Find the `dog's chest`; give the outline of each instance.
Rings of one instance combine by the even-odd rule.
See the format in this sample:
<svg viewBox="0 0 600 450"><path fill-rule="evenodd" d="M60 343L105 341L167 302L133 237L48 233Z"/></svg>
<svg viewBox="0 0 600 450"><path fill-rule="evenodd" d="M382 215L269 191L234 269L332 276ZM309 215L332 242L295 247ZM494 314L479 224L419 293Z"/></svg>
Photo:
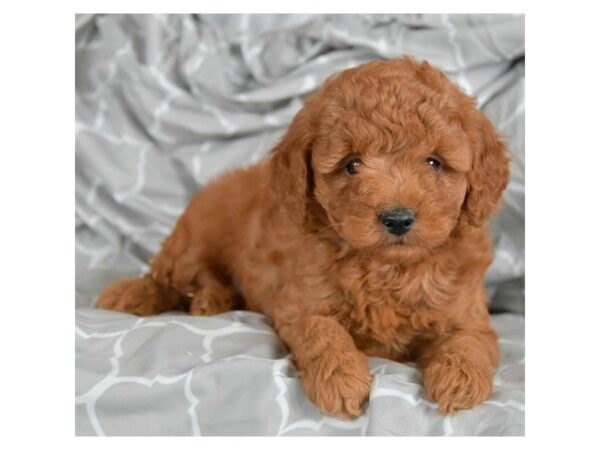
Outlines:
<svg viewBox="0 0 600 450"><path fill-rule="evenodd" d="M358 346L368 354L396 359L406 359L415 339L427 339L440 324L439 312L432 308L426 300L427 293L423 287L424 281L419 271L404 271L390 268L386 269L381 267L371 268L367 266L360 269L353 268L354 276L340 278L339 285L343 300L337 308L335 315L353 336Z"/></svg>

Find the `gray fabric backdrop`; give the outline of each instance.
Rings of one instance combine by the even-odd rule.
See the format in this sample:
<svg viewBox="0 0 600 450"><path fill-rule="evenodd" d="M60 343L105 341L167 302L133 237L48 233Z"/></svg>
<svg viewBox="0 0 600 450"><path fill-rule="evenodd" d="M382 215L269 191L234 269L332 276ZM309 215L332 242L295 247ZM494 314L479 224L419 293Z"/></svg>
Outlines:
<svg viewBox="0 0 600 450"><path fill-rule="evenodd" d="M523 434L524 425L524 347L523 342L524 270L524 17L520 15L153 15L97 16L81 15L76 18L76 408L77 434ZM145 319L91 308L104 285L120 277L145 272L149 256L158 249L192 194L224 170L261 160L285 130L306 95L332 73L374 59L392 59L409 53L441 68L467 92L477 97L481 108L503 134L513 156L511 180L500 215L492 222L496 254L487 278L492 312L504 312L493 319L501 334L502 359L492 399L476 409L443 419L424 398L419 373L414 366L371 358L375 381L368 409L362 417L350 423L323 416L304 397L288 355L261 315L240 311L206 319L171 314Z"/></svg>

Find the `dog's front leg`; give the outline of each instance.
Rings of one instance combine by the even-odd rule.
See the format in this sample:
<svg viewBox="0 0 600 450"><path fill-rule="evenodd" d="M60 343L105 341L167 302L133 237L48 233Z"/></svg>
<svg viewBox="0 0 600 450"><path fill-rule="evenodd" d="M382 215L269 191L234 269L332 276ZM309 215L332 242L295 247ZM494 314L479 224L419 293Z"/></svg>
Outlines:
<svg viewBox="0 0 600 450"><path fill-rule="evenodd" d="M498 363L498 355L497 334L490 328L486 326L479 329L463 329L452 334L438 337L424 347L419 358L423 373L425 389L430 400L438 402L441 414L450 414L462 409L468 409L486 400L491 395L493 372Z"/></svg>
<svg viewBox="0 0 600 450"><path fill-rule="evenodd" d="M325 413L348 418L360 415L362 404L368 399L371 381L366 355L357 349L352 337L341 324L331 317L318 316L300 318L277 328L280 336L290 349L297 367L301 375L302 383L307 396Z"/></svg>

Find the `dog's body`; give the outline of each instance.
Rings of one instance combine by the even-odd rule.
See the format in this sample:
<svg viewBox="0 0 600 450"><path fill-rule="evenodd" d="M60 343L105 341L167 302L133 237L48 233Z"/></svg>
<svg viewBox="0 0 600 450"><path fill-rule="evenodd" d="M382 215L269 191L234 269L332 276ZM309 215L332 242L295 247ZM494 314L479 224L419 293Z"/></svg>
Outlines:
<svg viewBox="0 0 600 450"><path fill-rule="evenodd" d="M340 73L309 99L268 161L227 174L204 188L192 201L151 265L152 273L137 279L124 279L104 290L99 306L144 315L180 308L196 315L214 314L241 307L265 314L291 351L308 395L324 412L345 416L357 415L368 396L371 382L366 354L401 361L411 359L420 363L428 396L439 403L443 414L474 406L489 397L498 354L496 333L490 328L483 279L492 258L491 245L485 223L494 210L508 179L508 158L490 123L475 109L473 102L431 66L408 59L386 63L376 62Z"/></svg>

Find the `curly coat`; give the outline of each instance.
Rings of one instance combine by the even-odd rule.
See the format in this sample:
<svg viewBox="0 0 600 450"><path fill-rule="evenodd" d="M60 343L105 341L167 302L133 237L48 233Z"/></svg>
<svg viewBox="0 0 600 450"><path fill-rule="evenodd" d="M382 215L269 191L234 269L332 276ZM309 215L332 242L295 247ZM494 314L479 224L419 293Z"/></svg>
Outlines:
<svg viewBox="0 0 600 450"><path fill-rule="evenodd" d="M504 146L490 122L479 112L473 99L462 92L439 71L427 63L407 58L387 62L377 61L339 73L326 81L320 90L310 96L268 161L221 176L195 196L151 264L151 273L139 278L126 278L104 289L98 306L145 316L175 309L198 315L216 314L240 307L265 314L291 351L308 397L326 413L347 417L359 415L369 393L371 380L367 354L401 361L416 360L422 369L426 392L444 414L472 407L490 397L494 367L498 364L497 336L489 322L484 276L493 254L486 223L496 210L509 177L509 159ZM381 225L380 213L395 207L410 208L415 214L415 226L403 236L393 235Z"/></svg>

